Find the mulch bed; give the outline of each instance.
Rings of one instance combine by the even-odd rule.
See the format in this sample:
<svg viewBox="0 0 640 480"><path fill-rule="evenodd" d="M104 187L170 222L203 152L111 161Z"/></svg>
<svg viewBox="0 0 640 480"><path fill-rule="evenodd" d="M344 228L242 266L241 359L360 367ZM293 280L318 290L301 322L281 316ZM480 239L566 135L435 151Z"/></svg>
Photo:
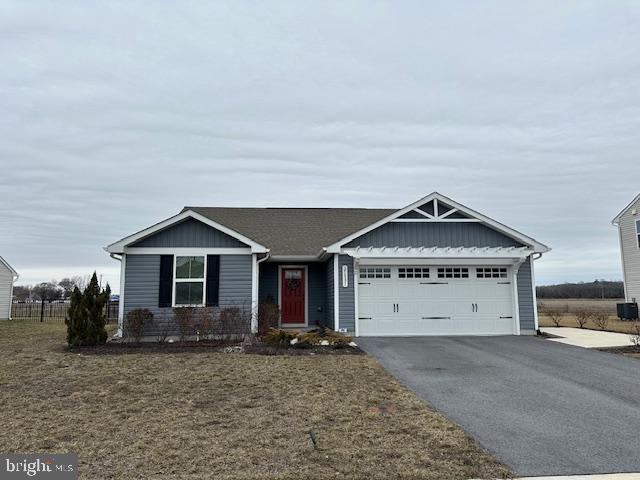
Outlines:
<svg viewBox="0 0 640 480"><path fill-rule="evenodd" d="M285 355L289 356L312 355L355 355L364 354L364 351L357 347L334 348L329 346L317 346L304 348L282 347L276 347L264 344L248 345L243 345L236 343L205 340L199 342L191 341L167 343L145 342L138 343L132 342L109 342L103 345L78 347L64 347L64 351L86 355L148 354L164 353L168 354L185 353L210 353L214 352L227 353L265 355Z"/></svg>

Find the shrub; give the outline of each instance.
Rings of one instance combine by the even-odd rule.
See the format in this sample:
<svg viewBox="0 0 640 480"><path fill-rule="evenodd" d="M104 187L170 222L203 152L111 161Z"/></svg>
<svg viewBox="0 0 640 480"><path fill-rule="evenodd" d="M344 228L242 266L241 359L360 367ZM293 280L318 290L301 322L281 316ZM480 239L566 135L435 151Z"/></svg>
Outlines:
<svg viewBox="0 0 640 480"><path fill-rule="evenodd" d="M299 332L280 329L272 328L262 337L264 342L271 345L278 346L286 345L290 345L291 340L295 339L299 336Z"/></svg>
<svg viewBox="0 0 640 480"><path fill-rule="evenodd" d="M576 321L578 324L579 328L584 328L585 326L589 321L592 317L592 313L588 311L584 310L580 310L576 312Z"/></svg>
<svg viewBox="0 0 640 480"><path fill-rule="evenodd" d="M218 320L218 324L221 340L230 340L245 336L251 333L251 317L250 310L242 307L230 307L220 310Z"/></svg>
<svg viewBox="0 0 640 480"><path fill-rule="evenodd" d="M272 328L277 328L278 326L280 314L279 307L273 300L273 296L268 296L265 302L260 305L258 309L258 335L262 337Z"/></svg>
<svg viewBox="0 0 640 480"><path fill-rule="evenodd" d="M196 334L211 338L215 333L215 310L210 307L198 307L195 312L195 326Z"/></svg>
<svg viewBox="0 0 640 480"><path fill-rule="evenodd" d="M178 327L179 332L181 341L185 341L187 337L195 333L194 322L194 313L195 307L175 307L173 309L175 321Z"/></svg>
<svg viewBox="0 0 640 480"><path fill-rule="evenodd" d="M639 346L640 346L640 323L636 322L631 327L630 339L634 345Z"/></svg>
<svg viewBox="0 0 640 480"><path fill-rule="evenodd" d="M601 329L602 330L606 330L609 321L609 317L607 313L600 312L593 315L593 321L597 327Z"/></svg>
<svg viewBox="0 0 640 480"><path fill-rule="evenodd" d="M318 332L307 332L300 334L296 337L298 342L293 345L296 348L308 348L319 344L322 339Z"/></svg>
<svg viewBox="0 0 640 480"><path fill-rule="evenodd" d="M547 314L550 319L552 322L556 327L560 327L561 322L562 318L562 314L558 311L556 310L552 310L554 311L549 311Z"/></svg>
<svg viewBox="0 0 640 480"><path fill-rule="evenodd" d="M135 309L127 313L126 326L125 324L126 336L134 339L136 343L139 343L144 332L144 327L152 322L154 315L149 309L142 309Z"/></svg>
<svg viewBox="0 0 640 480"><path fill-rule="evenodd" d="M82 293L76 286L71 296L71 303L65 321L67 328L67 341L70 346L93 346L105 343L108 336L105 327L107 319L104 308L110 297L110 288L108 284L104 290L101 289L98 282L96 273L94 272L92 278Z"/></svg>

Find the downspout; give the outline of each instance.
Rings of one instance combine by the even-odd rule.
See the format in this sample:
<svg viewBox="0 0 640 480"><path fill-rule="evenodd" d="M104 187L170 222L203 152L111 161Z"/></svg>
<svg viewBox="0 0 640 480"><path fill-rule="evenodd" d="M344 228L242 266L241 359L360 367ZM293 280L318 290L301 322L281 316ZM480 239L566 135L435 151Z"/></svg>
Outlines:
<svg viewBox="0 0 640 480"><path fill-rule="evenodd" d="M118 325L118 329L115 335L116 338L122 338L123 334L124 308L124 266L123 262L124 254L109 253L110 257L120 262L121 264L121 272L119 298Z"/></svg>

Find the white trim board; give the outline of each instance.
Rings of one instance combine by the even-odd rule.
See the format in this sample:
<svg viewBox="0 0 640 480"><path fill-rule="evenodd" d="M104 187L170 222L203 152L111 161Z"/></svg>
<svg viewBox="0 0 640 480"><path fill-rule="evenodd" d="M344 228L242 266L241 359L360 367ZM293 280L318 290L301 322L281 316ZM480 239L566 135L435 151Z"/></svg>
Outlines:
<svg viewBox="0 0 640 480"><path fill-rule="evenodd" d="M13 276L16 277L18 276L18 273L13 269L9 263L0 256L0 263L4 265L7 269L9 269ZM18 279L14 279L14 283L16 280Z"/></svg>
<svg viewBox="0 0 640 480"><path fill-rule="evenodd" d="M191 210L186 210L180 213L149 227L122 239L105 247L105 250L110 253L124 253L124 248L131 244L148 237L151 235L190 218L197 220L213 228L233 237L249 246L252 253L266 253L270 250L268 248L241 234L198 213Z"/></svg>
<svg viewBox="0 0 640 480"><path fill-rule="evenodd" d="M385 224L394 220L424 204L432 200L436 202L440 200L444 203L473 218L477 219L490 227L500 232L533 248L534 252L541 253L550 251L550 248L523 234L505 225L475 211L437 192L433 192L425 197L354 233L324 248L327 253L340 253L342 246L347 243ZM425 221L431 221L431 219L426 218ZM437 221L446 221L442 219Z"/></svg>
<svg viewBox="0 0 640 480"><path fill-rule="evenodd" d="M154 255L171 255L175 254L188 256L189 255L251 255L252 253L251 248L200 248L178 247L124 247L124 254L131 254Z"/></svg>
<svg viewBox="0 0 640 480"><path fill-rule="evenodd" d="M309 287L308 265L293 265L283 264L278 266L278 305L280 313L280 317L278 321L279 327L292 328L308 327L309 323L309 297L308 293ZM305 289L305 324L283 324L281 320L282 304L282 269L303 269L304 273Z"/></svg>
<svg viewBox="0 0 640 480"><path fill-rule="evenodd" d="M638 194L625 208L620 211L612 221L613 226L618 224L620 219L636 202L640 200L640 194Z"/></svg>

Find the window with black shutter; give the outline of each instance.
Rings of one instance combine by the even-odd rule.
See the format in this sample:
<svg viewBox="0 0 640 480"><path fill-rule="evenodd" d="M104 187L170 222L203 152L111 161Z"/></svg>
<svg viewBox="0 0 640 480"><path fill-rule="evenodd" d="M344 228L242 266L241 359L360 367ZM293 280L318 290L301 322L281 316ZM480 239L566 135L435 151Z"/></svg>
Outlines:
<svg viewBox="0 0 640 480"><path fill-rule="evenodd" d="M173 275L173 255L161 255L160 259L159 294L158 307L172 307Z"/></svg>

